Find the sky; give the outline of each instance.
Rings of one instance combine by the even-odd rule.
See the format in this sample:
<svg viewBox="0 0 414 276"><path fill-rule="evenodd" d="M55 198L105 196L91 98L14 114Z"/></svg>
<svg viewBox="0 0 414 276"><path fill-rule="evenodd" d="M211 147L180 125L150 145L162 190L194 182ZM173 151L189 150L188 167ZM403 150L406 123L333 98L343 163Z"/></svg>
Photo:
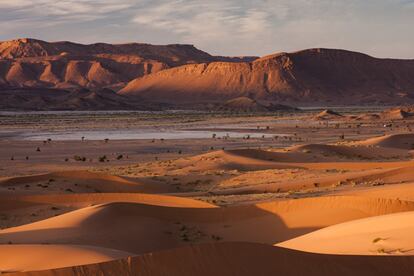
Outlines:
<svg viewBox="0 0 414 276"><path fill-rule="evenodd" d="M212 54L237 56L248 55L263 55L279 52L288 52L317 47L346 49L362 52L379 57L407 58L414 59L414 0L183 0L0 0L0 40L7 40L24 37L35 38L50 41L59 41L66 40L83 43L106 42L110 43L141 42L156 44L192 44L199 48Z"/></svg>

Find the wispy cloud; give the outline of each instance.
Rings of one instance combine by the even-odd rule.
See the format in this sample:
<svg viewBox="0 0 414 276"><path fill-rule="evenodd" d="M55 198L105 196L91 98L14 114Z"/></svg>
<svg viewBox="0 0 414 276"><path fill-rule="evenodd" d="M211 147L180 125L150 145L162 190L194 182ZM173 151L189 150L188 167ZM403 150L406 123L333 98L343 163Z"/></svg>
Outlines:
<svg viewBox="0 0 414 276"><path fill-rule="evenodd" d="M203 49L216 54L265 54L277 51L289 51L312 47L326 47L345 48L367 52L379 56L414 57L414 38L409 35L414 24L414 1L410 0L294 0L132 0L0 0L0 39L8 39L19 36L31 36L52 40L72 40L84 42L105 41L111 42L130 41L138 41L154 43L191 43Z"/></svg>

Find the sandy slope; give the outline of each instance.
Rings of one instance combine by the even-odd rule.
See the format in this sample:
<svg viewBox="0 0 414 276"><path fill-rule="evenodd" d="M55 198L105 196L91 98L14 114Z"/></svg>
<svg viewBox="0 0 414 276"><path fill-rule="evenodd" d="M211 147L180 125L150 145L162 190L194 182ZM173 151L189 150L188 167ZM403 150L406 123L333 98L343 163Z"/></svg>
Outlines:
<svg viewBox="0 0 414 276"><path fill-rule="evenodd" d="M181 170L181 172L187 172L191 170L234 170L247 171L269 169L276 169L297 168L297 166L283 163L282 162L287 160L280 158L278 161L278 157L283 156L283 154L268 152L269 151L250 149L243 149L241 150L220 150L184 159L179 159L173 162L177 169Z"/></svg>
<svg viewBox="0 0 414 276"><path fill-rule="evenodd" d="M380 137L375 137L359 143L359 144L367 146L382 147L401 149L408 150L413 150L414 148L414 134L406 133L402 133L404 134L398 134L388 135Z"/></svg>
<svg viewBox="0 0 414 276"><path fill-rule="evenodd" d="M70 206L81 206L115 202L124 202L139 203L158 206L175 207L208 208L213 208L214 205L201 201L188 198L163 195L158 195L134 193L96 193L90 194L84 193L86 194L64 194L60 195L56 194L46 195L34 195L12 196L0 196L0 211L10 210L22 208L29 206L38 205Z"/></svg>
<svg viewBox="0 0 414 276"><path fill-rule="evenodd" d="M278 246L304 251L311 252L331 254L345 254L358 255L381 254L392 254L401 255L403 254L414 255L414 212L403 212L389 215L371 217L331 226L285 242L279 243Z"/></svg>
<svg viewBox="0 0 414 276"><path fill-rule="evenodd" d="M193 242L198 243L218 240L231 241L248 241L272 244L296 237L327 226L343 222L366 217L397 212L414 210L414 203L395 200L378 199L354 197L323 197L265 203L254 205L223 208L177 208L147 205L135 203L111 203L89 207L37 222L21 226L0 230L0 243L6 243L10 242L20 244L33 243L82 244L116 249L136 253L142 253L181 246Z"/></svg>
<svg viewBox="0 0 414 276"><path fill-rule="evenodd" d="M414 166L399 168L375 168L369 167L364 170L357 167L359 165L365 165L356 163L352 167L348 166L342 173L341 169L337 169L323 166L327 164L315 167L310 170L301 170L297 171L293 170L281 172L276 172L269 170L254 172L250 172L226 179L217 184L214 189L207 192L192 193L199 195L209 194L218 195L235 195L253 193L266 193L273 192L278 193L295 192L310 193L319 191L324 188L332 190L336 188L343 190L352 190L359 186L363 187L370 186L401 183L411 181L413 181L414 176L412 172ZM339 170L335 173L330 173L330 170Z"/></svg>
<svg viewBox="0 0 414 276"><path fill-rule="evenodd" d="M205 276L216 275L222 276L235 275L241 276L262 275L286 275L290 276L305 275L313 276L328 275L336 275L340 276L351 275L361 276L388 275L414 275L414 257L410 256L393 257L385 256L349 256L313 254L259 244L245 243L216 243L191 246L148 254L122 260L73 268L67 268L37 272L12 274L9 276L76 276L109 275L153 276L170 275L190 276L195 275Z"/></svg>
<svg viewBox="0 0 414 276"><path fill-rule="evenodd" d="M296 152L304 152L313 153L319 154L325 157L334 157L344 159L344 158L353 159L367 160L372 159L387 159L408 158L413 156L405 148L401 148L396 149L394 148L378 147L373 150L370 146L371 141L366 141L368 142L363 142L364 144L358 146L336 145L312 144L302 145L290 148L291 151Z"/></svg>
<svg viewBox="0 0 414 276"><path fill-rule="evenodd" d="M109 249L96 247L75 245L0 245L0 272L27 271L44 270L53 268L66 267L87 264L104 262L116 259L124 258L133 255L130 253Z"/></svg>
<svg viewBox="0 0 414 276"><path fill-rule="evenodd" d="M13 195L0 195L0 228L7 228L43 220L52 217L75 210L82 208L99 204L117 202L123 202L138 203L158 206L190 208L214 208L216 206L206 202L184 197L180 197L151 194L129 193L90 193L72 194L57 194L23 195L19 196Z"/></svg>
<svg viewBox="0 0 414 276"><path fill-rule="evenodd" d="M283 150L259 150L255 149L223 150L170 161L153 162L136 168L144 171L137 179L83 171L63 172L4 179L1 183L0 214L4 220L21 212L33 213L34 207L45 206L50 209L47 218L39 216L36 222L0 230L0 270L9 271L52 269L42 272L31 272L24 275L143 275L268 275L276 272L287 275L412 275L414 271L414 260L409 256L390 258L386 256L360 256L375 254L413 255L414 205L414 162L409 160L410 144L414 136L409 133L381 137L343 145L329 145L311 144L293 147ZM192 178L210 178L216 190L204 192L210 196L218 192L233 194L268 190L270 186L279 190L317 188L325 189L334 183L340 183L336 196L324 196L218 208L214 205L184 197L142 193L164 193ZM270 246L275 244L294 249L329 254L323 255ZM50 211L51 205L68 213L58 215ZM275 181L264 185L261 179ZM29 258L28 252L33 252L35 258ZM195 190L197 185L185 183ZM53 270L65 266L74 267ZM136 254L144 255L124 258Z"/></svg>
<svg viewBox="0 0 414 276"><path fill-rule="evenodd" d="M399 199L406 201L414 201L414 182L409 183L397 184L372 187L366 187L354 190L337 192L337 194L342 195L356 195L364 197L381 198ZM414 174L414 171L411 170L411 175Z"/></svg>
<svg viewBox="0 0 414 276"><path fill-rule="evenodd" d="M60 192L58 193L73 192L80 193L103 192L157 192L168 191L168 188L159 183L141 183L121 177L101 173L97 173L86 171L64 171L45 174L19 177L10 178L0 181L0 188L18 187L25 188L20 190L21 193L33 193L35 189L44 192L52 193Z"/></svg>

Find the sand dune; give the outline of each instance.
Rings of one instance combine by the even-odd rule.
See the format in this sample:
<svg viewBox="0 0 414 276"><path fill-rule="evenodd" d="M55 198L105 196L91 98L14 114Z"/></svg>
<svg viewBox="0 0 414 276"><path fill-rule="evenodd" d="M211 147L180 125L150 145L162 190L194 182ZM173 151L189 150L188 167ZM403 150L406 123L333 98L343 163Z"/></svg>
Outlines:
<svg viewBox="0 0 414 276"><path fill-rule="evenodd" d="M198 275L247 275L271 275L276 273L282 275L302 275L319 276L322 272L327 275L355 275L359 276L390 275L412 275L414 271L414 258L410 256L402 256L397 258L388 256L349 256L313 254L259 244L249 243L216 243L191 246L158 252L121 260L72 268L67 268L35 272L10 274L10 276L63 276L116 275L146 276L177 275L183 276Z"/></svg>
<svg viewBox="0 0 414 276"><path fill-rule="evenodd" d="M10 178L0 181L0 187L16 187L29 185L30 187L21 191L21 193L33 193L32 189L39 189L44 192L47 186L47 193L54 193L58 192L62 193L75 192L80 193L103 192L110 192L114 193L119 192L159 192L168 191L168 187L159 183L141 183L128 179L122 177L105 174L86 171L63 171L61 172L57 172L45 174ZM40 184L40 187L33 184Z"/></svg>
<svg viewBox="0 0 414 276"><path fill-rule="evenodd" d="M314 144L310 144L297 146L289 149L291 150L289 151L298 152L317 153L326 157L350 158L357 159L387 159L392 158L396 159L407 158L412 157L407 150L402 148L400 149L392 149L380 147L374 150L368 146L371 141L363 142L362 141L362 145L355 146L341 145Z"/></svg>
<svg viewBox="0 0 414 276"><path fill-rule="evenodd" d="M211 208L216 206L209 203L188 198L163 195L158 195L134 193L96 193L90 194L86 193L84 194L59 194L41 195L5 196L0 196L0 211L17 209L37 205L69 206L82 206L82 207L104 203L121 202L139 203L158 206L197 208Z"/></svg>
<svg viewBox="0 0 414 276"><path fill-rule="evenodd" d="M326 109L315 115L314 118L316 120L335 120L342 119L343 117L342 115L332 110Z"/></svg>
<svg viewBox="0 0 414 276"><path fill-rule="evenodd" d="M124 258L132 255L131 253L115 250L97 247L73 245L0 245L0 273L3 273L19 271L30 271L43 270L55 268L75 266L89 264L105 262L116 259Z"/></svg>
<svg viewBox="0 0 414 276"><path fill-rule="evenodd" d="M413 109L409 107L396 107L398 108L394 108L386 110L379 114L382 119L391 120L397 120L406 119L410 117L413 117Z"/></svg>
<svg viewBox="0 0 414 276"><path fill-rule="evenodd" d="M99 204L119 202L123 202L136 203L159 206L183 208L213 208L217 206L206 202L184 197L180 197L160 195L133 193L82 193L72 194L57 194L23 195L6 195L0 196L0 228L5 228L18 226L43 220L75 210Z"/></svg>
<svg viewBox="0 0 414 276"><path fill-rule="evenodd" d="M410 182L414 181L414 164L411 166L393 169L388 169L382 170L377 173L368 174L364 176L356 177L349 180L357 183L355 184L366 182L373 182L377 181L380 184L394 184L406 182Z"/></svg>
<svg viewBox="0 0 414 276"><path fill-rule="evenodd" d="M284 154L275 153L262 150L246 149L239 150L220 150L184 159L179 159L173 162L176 167L182 171L187 170L238 170L243 171L260 170L273 168L274 169L297 168L297 166L281 163L287 160L286 159Z"/></svg>
<svg viewBox="0 0 414 276"><path fill-rule="evenodd" d="M367 255L373 254L414 255L414 239L413 235L414 229L414 212L399 213L362 219L348 222L328 227L297 238L278 244L278 246L304 251L317 253L332 254Z"/></svg>
<svg viewBox="0 0 414 276"><path fill-rule="evenodd" d="M410 171L414 167L414 163L409 160L401 162L400 159L410 159L407 150L387 148L374 148L367 146L361 146L309 144L289 148L285 151L277 150L240 149L234 150L216 151L191 157L174 160L160 166L152 165L153 172L161 175L168 174L165 182L175 179L182 181L188 180L188 185L183 184L175 191L183 195L190 192L194 195L205 195L209 194L222 195L274 192L285 192L308 189L315 189L315 187L332 187L346 185L394 184L403 181L412 181L413 177ZM204 184L205 180L209 184Z"/></svg>
<svg viewBox="0 0 414 276"><path fill-rule="evenodd" d="M113 174L84 171L69 171L19 177L2 178L0 182L0 246L0 272L8 272L12 275L30 276L147 275L268 275L276 274L293 275L413 275L414 269L414 237L414 162L411 157L413 134L397 134L353 142L344 141L334 144L307 144L281 149L238 149L211 151L198 155L171 160L162 159L142 164L115 163L120 167L105 165L102 170Z"/></svg>
<svg viewBox="0 0 414 276"><path fill-rule="evenodd" d="M148 164L147 168L151 174L159 176L158 180L172 188L171 192L183 196L236 195L253 193L282 192L312 190L316 188L359 185L392 184L413 180L410 170L414 167L407 150L387 148L379 148L374 151L372 147L364 146L309 144L289 148L285 150L270 150L248 149L224 150L215 151L195 156ZM136 170L130 167L129 172L134 176ZM138 173L139 179L143 179L144 174Z"/></svg>
<svg viewBox="0 0 414 276"><path fill-rule="evenodd" d="M355 146L339 145L309 144L295 146L287 149L287 151L273 151L253 149L244 149L217 151L181 160L174 161L174 164L179 167L202 167L205 169L227 169L250 170L276 169L291 168L299 168L304 167L302 163L337 162L343 161L347 159L353 160L357 159L367 161L365 160L398 159L411 158L412 156L404 147L405 144L392 144L400 148L376 148L374 151L370 146L360 145ZM371 139L366 142L360 144L371 143ZM412 137L406 137L407 141Z"/></svg>
<svg viewBox="0 0 414 276"><path fill-rule="evenodd" d="M348 191L341 191L336 194L343 195L356 195L364 197L381 198L397 199L405 201L414 201L414 182L409 183L378 186L374 187L364 187L359 189ZM410 171L411 176L413 176L413 170Z"/></svg>
<svg viewBox="0 0 414 276"><path fill-rule="evenodd" d="M406 134L396 134L388 135L380 137L372 138L365 141L360 142L359 144L361 145L377 147L382 147L399 149L408 150L413 150L414 148L414 134L408 133L404 133Z"/></svg>
<svg viewBox="0 0 414 276"><path fill-rule="evenodd" d="M312 198L265 203L254 205L219 208L177 208L147 205L135 203L112 203L88 207L41 221L21 226L0 230L0 243L26 244L30 243L73 244L82 244L108 248L112 248L137 254L182 246L191 243L209 242L217 240L230 241L248 241L272 244L296 237L327 226L343 222L366 217L397 212L414 210L414 202L407 202L396 200L353 197L333 197Z"/></svg>
<svg viewBox="0 0 414 276"><path fill-rule="evenodd" d="M255 193L274 192L281 192L302 191L306 195L306 191L311 192L316 188L326 188L339 187L343 189L347 186L350 193L359 186L376 186L390 184L395 184L414 181L414 177L413 173L414 163L409 162L404 167L394 166L388 168L384 168L372 166L365 168L358 168L358 165L364 166L365 164L351 163L352 166L348 166L348 169L352 169L349 173L346 169L342 172L334 171L338 173L330 173L330 170L338 170L339 166L335 169L325 168L325 162L318 166L311 165L312 169L293 170L280 172L270 170L251 172L228 178L219 182L214 189L209 191L210 194L221 195L229 195ZM303 166L307 166L304 162Z"/></svg>

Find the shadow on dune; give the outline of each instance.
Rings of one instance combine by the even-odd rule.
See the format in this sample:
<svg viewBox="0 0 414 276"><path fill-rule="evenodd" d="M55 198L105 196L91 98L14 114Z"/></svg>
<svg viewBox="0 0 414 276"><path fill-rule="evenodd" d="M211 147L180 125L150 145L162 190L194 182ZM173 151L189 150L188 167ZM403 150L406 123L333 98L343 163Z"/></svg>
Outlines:
<svg viewBox="0 0 414 276"><path fill-rule="evenodd" d="M142 183L137 179L129 178L106 174L86 171L62 171L60 172L56 172L44 174L25 176L11 178L0 181L0 187L10 187L28 184L43 182L50 184L56 184L62 187L76 184L77 191L78 193L87 192L91 192L91 189L97 192L116 192L120 193L137 192L155 193L168 191L168 187L162 183L157 183L153 182L147 183Z"/></svg>
<svg viewBox="0 0 414 276"><path fill-rule="evenodd" d="M112 203L86 208L36 223L0 231L0 243L25 244L80 244L104 247L141 254L151 252L193 244L218 241L244 241L262 243L271 245L319 229L317 227L289 228L277 214L262 209L256 206L245 206L222 208L177 208L156 206L134 203Z"/></svg>
<svg viewBox="0 0 414 276"><path fill-rule="evenodd" d="M151 252L193 244L218 241L237 241L261 243L272 245L310 232L330 225L361 218L384 214L414 210L414 203L397 200L355 197L349 196L312 198L266 203L254 205L219 208L179 208L158 206L135 203L110 203L85 208L59 216L38 222L0 231L0 243L23 243L80 244L111 248L138 254Z"/></svg>

